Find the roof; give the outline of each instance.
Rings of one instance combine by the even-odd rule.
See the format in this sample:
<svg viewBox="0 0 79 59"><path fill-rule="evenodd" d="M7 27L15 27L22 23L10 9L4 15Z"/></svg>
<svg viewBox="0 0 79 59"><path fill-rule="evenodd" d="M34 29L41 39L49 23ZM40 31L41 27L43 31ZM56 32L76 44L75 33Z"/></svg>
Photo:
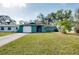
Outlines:
<svg viewBox="0 0 79 59"><path fill-rule="evenodd" d="M16 23L17 22L8 16L6 15L0 15L0 23L1 25L5 24L9 24L7 23L15 25Z"/></svg>
<svg viewBox="0 0 79 59"><path fill-rule="evenodd" d="M28 24L24 24L23 26L44 26L44 24L39 24L32 23Z"/></svg>

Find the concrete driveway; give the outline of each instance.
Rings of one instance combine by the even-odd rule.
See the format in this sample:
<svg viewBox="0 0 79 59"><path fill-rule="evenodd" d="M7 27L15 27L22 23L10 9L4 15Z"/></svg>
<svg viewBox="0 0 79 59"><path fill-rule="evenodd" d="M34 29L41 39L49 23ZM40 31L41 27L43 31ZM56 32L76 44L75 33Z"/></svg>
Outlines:
<svg viewBox="0 0 79 59"><path fill-rule="evenodd" d="M8 43L10 43L10 42L15 40L25 35L27 35L27 33L14 33L16 34L12 34L5 36L0 37L0 47Z"/></svg>

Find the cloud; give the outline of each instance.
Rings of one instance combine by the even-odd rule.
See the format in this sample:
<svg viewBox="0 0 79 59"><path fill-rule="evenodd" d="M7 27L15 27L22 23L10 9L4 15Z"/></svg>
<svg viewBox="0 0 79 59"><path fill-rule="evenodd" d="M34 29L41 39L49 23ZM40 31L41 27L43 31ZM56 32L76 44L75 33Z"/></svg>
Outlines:
<svg viewBox="0 0 79 59"><path fill-rule="evenodd" d="M18 8L26 7L26 4L24 3L0 3L1 6L5 8L14 8L17 7L15 8L20 7Z"/></svg>
<svg viewBox="0 0 79 59"><path fill-rule="evenodd" d="M18 25L20 20L21 22L21 20L25 21L25 19L23 18L15 18L11 17L12 19L16 21L16 22Z"/></svg>
<svg viewBox="0 0 79 59"><path fill-rule="evenodd" d="M24 0L0 0L0 3L26 3L28 1Z"/></svg>

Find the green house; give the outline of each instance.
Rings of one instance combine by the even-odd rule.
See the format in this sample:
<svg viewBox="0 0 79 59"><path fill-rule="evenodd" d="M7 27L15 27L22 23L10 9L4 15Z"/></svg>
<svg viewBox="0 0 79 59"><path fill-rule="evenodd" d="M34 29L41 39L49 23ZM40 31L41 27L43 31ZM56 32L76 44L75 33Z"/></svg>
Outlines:
<svg viewBox="0 0 79 59"><path fill-rule="evenodd" d="M37 25L33 23L32 24L24 25L20 25L18 31L18 32L22 32L20 33L25 32L29 32L33 33L38 32L54 32L58 31L56 27L57 26L48 26L41 24L42 25Z"/></svg>

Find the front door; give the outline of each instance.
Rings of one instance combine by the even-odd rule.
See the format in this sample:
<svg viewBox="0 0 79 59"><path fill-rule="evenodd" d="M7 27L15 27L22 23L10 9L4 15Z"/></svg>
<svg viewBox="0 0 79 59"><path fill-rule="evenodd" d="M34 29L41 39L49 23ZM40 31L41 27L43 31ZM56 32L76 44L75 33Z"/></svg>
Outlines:
<svg viewBox="0 0 79 59"><path fill-rule="evenodd" d="M37 26L37 32L42 32L42 26Z"/></svg>

